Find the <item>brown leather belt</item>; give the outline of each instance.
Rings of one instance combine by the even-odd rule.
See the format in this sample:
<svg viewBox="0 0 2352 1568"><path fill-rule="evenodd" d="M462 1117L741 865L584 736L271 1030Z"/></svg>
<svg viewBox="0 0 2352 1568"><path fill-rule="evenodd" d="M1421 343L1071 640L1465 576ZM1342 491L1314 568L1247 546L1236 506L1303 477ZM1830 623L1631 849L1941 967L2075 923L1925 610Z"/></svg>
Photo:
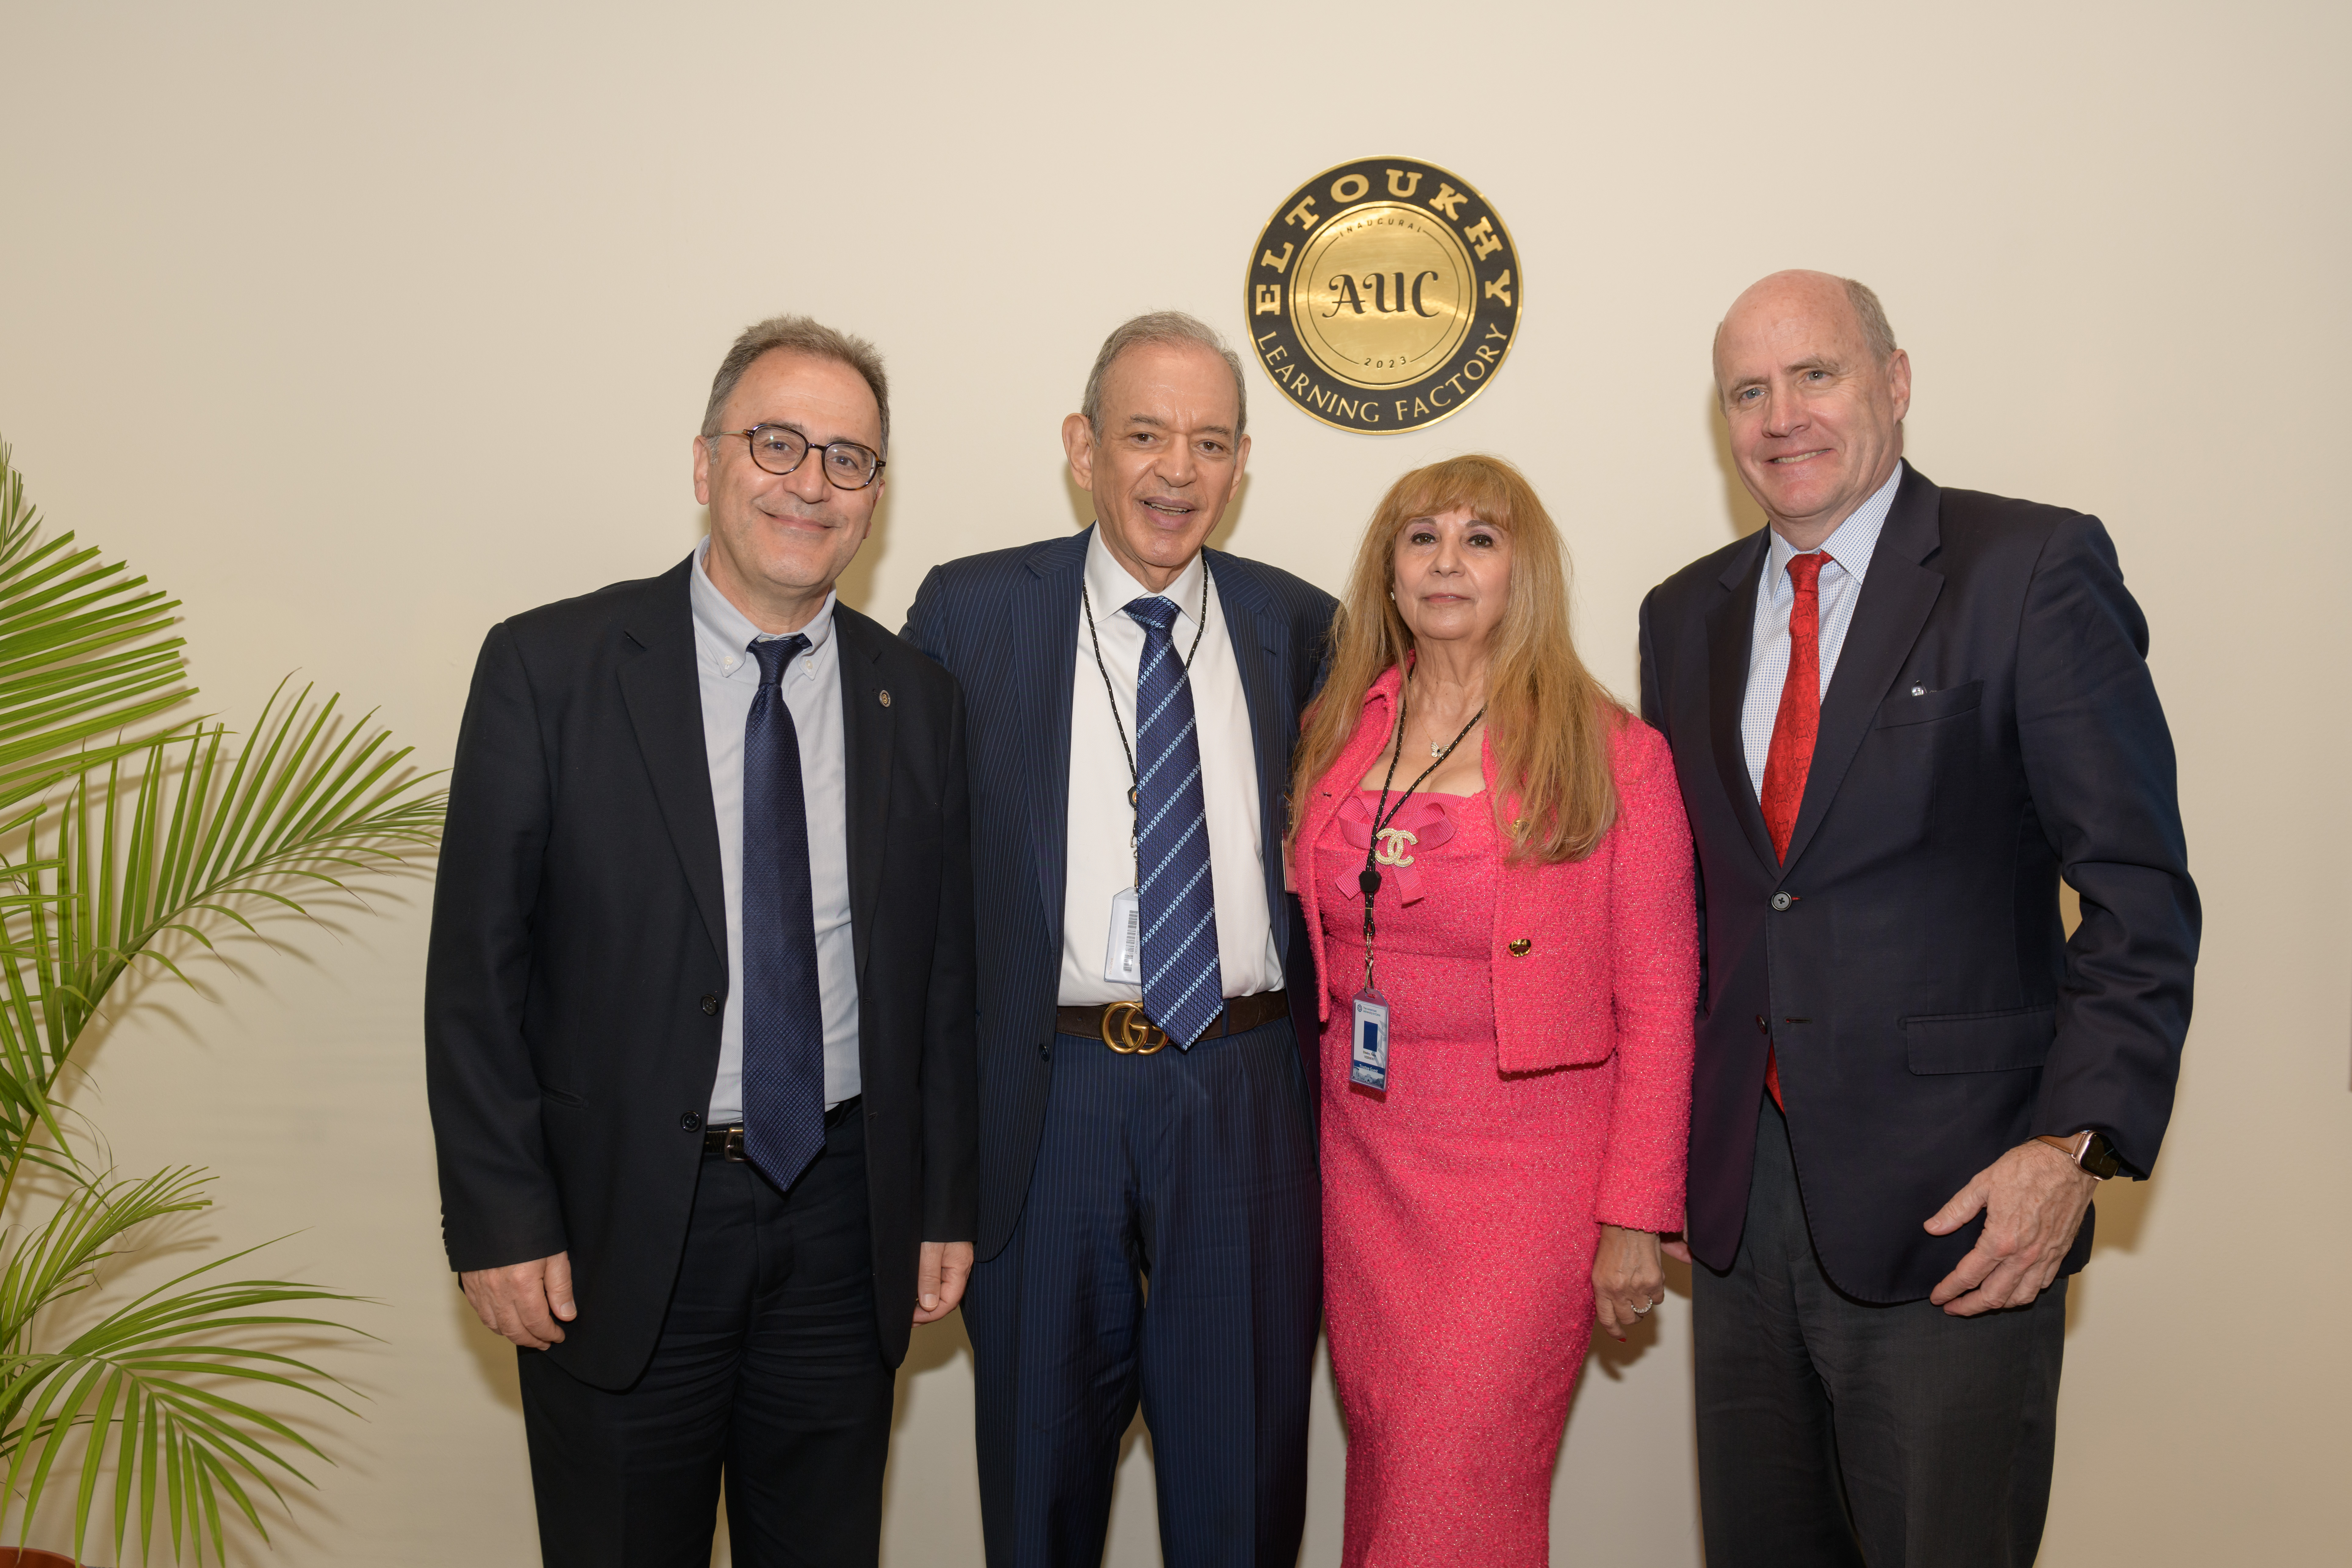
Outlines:
<svg viewBox="0 0 2352 1568"><path fill-rule="evenodd" d="M1124 1001L1106 1005L1061 1006L1056 1008L1056 1029L1062 1035L1097 1038L1119 1054L1152 1055L1171 1042L1170 1037L1147 1017L1139 1002ZM1287 1016L1289 1008L1286 991L1278 991L1227 1000L1223 1009L1199 1037L1208 1039L1244 1033Z"/></svg>
<svg viewBox="0 0 2352 1568"><path fill-rule="evenodd" d="M740 1163L746 1160L744 1142L745 1130L741 1124L710 1127L705 1130L704 1156ZM862 1095L850 1097L829 1109L824 1114L824 1125L829 1131L856 1113L862 1105Z"/></svg>

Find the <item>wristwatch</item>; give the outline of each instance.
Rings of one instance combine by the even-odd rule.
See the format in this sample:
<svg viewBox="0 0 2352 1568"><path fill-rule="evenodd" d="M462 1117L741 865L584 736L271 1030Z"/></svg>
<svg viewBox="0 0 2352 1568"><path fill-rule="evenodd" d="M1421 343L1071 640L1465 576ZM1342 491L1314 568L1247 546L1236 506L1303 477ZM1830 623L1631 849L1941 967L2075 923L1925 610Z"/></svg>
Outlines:
<svg viewBox="0 0 2352 1568"><path fill-rule="evenodd" d="M2067 1136L2039 1135L2039 1140L2063 1152L2084 1171L2097 1180L2104 1181L2116 1175L2120 1169L2120 1160L2112 1143L2104 1134L2094 1130L2084 1130Z"/></svg>

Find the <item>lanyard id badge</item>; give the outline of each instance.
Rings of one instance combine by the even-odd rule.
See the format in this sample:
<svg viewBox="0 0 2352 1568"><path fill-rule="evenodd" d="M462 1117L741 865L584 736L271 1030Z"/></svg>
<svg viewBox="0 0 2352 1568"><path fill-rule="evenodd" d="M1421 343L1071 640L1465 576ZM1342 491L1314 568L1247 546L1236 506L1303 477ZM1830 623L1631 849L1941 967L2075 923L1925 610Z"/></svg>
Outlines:
<svg viewBox="0 0 2352 1568"><path fill-rule="evenodd" d="M1103 979L1114 983L1139 984L1141 980L1139 951L1139 896L1137 888L1119 891L1112 898Z"/></svg>
<svg viewBox="0 0 2352 1568"><path fill-rule="evenodd" d="M1354 996L1349 1067L1349 1083L1384 1093L1387 1089L1390 1035L1389 1006L1383 994L1369 986Z"/></svg>
<svg viewBox="0 0 2352 1568"><path fill-rule="evenodd" d="M1382 832L1424 783L1482 721L1486 710L1483 706L1447 746L1433 749L1433 761L1409 784L1391 810L1387 800L1404 746L1410 696L1410 680L1401 681L1398 711L1388 770L1381 787L1379 805L1374 809L1365 863L1358 879L1364 908L1364 985L1354 997L1349 1051L1349 1083L1382 1093L1387 1092L1391 1019L1390 1005L1374 980L1375 901L1383 879L1378 867L1377 849Z"/></svg>

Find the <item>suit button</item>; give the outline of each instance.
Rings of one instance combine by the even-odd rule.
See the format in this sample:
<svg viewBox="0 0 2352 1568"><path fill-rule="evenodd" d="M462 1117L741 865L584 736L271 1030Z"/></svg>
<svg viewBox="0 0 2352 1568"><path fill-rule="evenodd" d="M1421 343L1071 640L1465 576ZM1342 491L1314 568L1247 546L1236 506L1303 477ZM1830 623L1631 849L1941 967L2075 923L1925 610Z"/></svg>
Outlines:
<svg viewBox="0 0 2352 1568"><path fill-rule="evenodd" d="M1039 1043L1038 1053L1042 1058L1050 1062L1052 1051L1052 1043L1049 1039Z"/></svg>
<svg viewBox="0 0 2352 1568"><path fill-rule="evenodd" d="M1526 956L1531 950L1531 940L1524 937L1513 941L1508 943L1508 951L1514 956Z"/></svg>
<svg viewBox="0 0 2352 1568"><path fill-rule="evenodd" d="M699 1113L689 1110L681 1115L679 1121L682 1130L689 1134L698 1131L702 1129L702 1118Z"/></svg>
<svg viewBox="0 0 2352 1568"><path fill-rule="evenodd" d="M714 994L706 994L699 1000L700 1011L707 1016L716 1016L720 1010L721 1004L719 996Z"/></svg>
<svg viewBox="0 0 2352 1568"><path fill-rule="evenodd" d="M1783 891L1773 894L1770 900L1770 908L1776 911L1784 911L1790 908L1795 900L1790 894Z"/></svg>
<svg viewBox="0 0 2352 1568"><path fill-rule="evenodd" d="M1768 1019L1765 1016L1759 1015L1754 1019L1760 1033L1769 1035L1770 1031Z"/></svg>

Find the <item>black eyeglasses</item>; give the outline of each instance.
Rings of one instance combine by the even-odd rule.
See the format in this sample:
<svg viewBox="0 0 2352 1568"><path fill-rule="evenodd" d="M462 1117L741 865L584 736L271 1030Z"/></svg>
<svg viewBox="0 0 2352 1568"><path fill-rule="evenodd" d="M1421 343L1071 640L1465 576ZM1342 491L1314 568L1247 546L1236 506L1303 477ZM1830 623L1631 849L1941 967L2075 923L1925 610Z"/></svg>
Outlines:
<svg viewBox="0 0 2352 1568"><path fill-rule="evenodd" d="M812 444L802 433L782 426L763 423L747 430L716 432L709 439L734 435L745 438L752 459L763 470L782 477L794 471L809 453ZM872 484L886 464L879 455L861 445L847 441L834 441L823 447L823 471L831 485L843 489L859 489Z"/></svg>

